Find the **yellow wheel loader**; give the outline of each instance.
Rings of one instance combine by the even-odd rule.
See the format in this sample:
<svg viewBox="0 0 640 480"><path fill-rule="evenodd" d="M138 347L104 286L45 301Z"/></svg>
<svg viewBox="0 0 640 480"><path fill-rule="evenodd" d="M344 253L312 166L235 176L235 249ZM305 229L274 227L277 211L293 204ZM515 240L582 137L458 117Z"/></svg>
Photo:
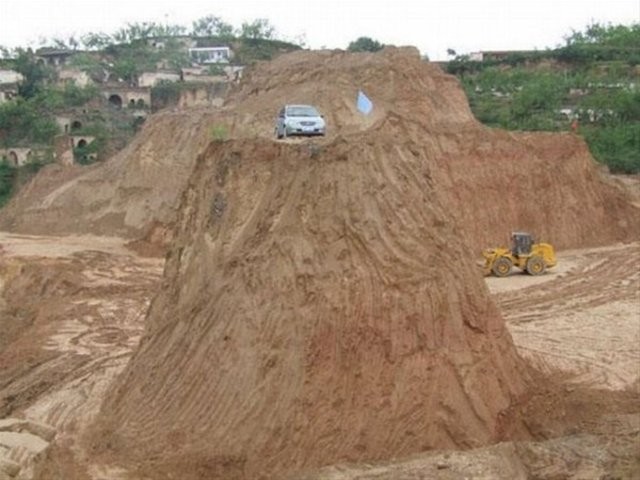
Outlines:
<svg viewBox="0 0 640 480"><path fill-rule="evenodd" d="M512 249L501 247L486 250L482 253L485 259L484 270L485 275L493 274L498 277L506 277L512 272L513 265L531 275L540 275L544 273L546 269L554 267L557 263L556 257L554 249L550 244L544 243L535 243L532 237L529 233L521 232L512 232Z"/></svg>

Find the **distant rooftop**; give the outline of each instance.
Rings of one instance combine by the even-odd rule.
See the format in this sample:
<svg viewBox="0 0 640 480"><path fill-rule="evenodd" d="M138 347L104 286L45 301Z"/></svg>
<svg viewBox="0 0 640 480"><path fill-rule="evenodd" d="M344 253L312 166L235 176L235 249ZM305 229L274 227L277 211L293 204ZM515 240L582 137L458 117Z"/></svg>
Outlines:
<svg viewBox="0 0 640 480"><path fill-rule="evenodd" d="M36 50L36 55L41 56L55 56L72 55L80 51L74 50L63 49L51 47L44 47Z"/></svg>

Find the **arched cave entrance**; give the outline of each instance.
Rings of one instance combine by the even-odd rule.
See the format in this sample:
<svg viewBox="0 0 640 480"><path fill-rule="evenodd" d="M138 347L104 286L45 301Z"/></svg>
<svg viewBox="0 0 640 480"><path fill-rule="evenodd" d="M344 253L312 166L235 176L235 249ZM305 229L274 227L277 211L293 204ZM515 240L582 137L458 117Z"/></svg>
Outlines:
<svg viewBox="0 0 640 480"><path fill-rule="evenodd" d="M11 165L15 167L19 166L18 165L18 156L16 152L14 151L9 151L8 156L8 160Z"/></svg>
<svg viewBox="0 0 640 480"><path fill-rule="evenodd" d="M115 94L112 94L108 99L109 104L117 108L121 108L123 103L122 99L119 95Z"/></svg>

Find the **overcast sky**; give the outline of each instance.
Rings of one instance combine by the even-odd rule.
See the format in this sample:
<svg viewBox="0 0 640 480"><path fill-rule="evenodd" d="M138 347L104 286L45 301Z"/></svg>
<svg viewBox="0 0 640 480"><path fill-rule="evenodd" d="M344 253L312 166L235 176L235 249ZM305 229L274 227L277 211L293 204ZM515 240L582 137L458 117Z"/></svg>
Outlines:
<svg viewBox="0 0 640 480"><path fill-rule="evenodd" d="M368 36L388 44L416 46L432 59L445 59L448 47L460 53L482 50L518 49L542 49L558 45L571 30L581 30L591 22L627 24L640 22L640 0L320 0L103 0L0 0L0 45L8 47L25 46L38 46L41 38L64 37L92 32L112 33L129 22L149 21L175 23L190 26L192 21L210 14L217 15L235 26L256 18L268 18L283 38L292 40L304 36L309 47L345 48L349 42L360 36Z"/></svg>

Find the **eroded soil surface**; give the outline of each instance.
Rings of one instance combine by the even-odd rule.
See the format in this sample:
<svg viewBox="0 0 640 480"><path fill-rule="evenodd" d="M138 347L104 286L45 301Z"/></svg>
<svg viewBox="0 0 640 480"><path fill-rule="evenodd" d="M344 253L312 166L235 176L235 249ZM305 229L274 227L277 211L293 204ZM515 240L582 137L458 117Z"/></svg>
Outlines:
<svg viewBox="0 0 640 480"><path fill-rule="evenodd" d="M510 441L485 448L459 452L430 452L395 461L371 465L336 465L306 475L305 480L332 480L505 479L602 479L606 478L639 479L640 473L640 243L593 249L560 252L558 267L537 278L515 272L508 278L487 277L485 281L501 309L519 352L541 372L543 387L525 400L511 420L521 419L535 441ZM519 434L509 433L517 440Z"/></svg>
<svg viewBox="0 0 640 480"><path fill-rule="evenodd" d="M0 324L0 400L0 423L0 475L18 472L16 478L31 478L35 465L54 437L57 444L71 444L97 411L106 388L127 363L140 338L148 304L162 273L163 260L136 257L124 247L121 239L98 237L34 237L0 233Z"/></svg>
<svg viewBox="0 0 640 480"><path fill-rule="evenodd" d="M515 274L505 279L487 278L487 284L504 315L519 352L549 378L549 391L540 391L525 400L520 413L536 441L505 442L490 447L463 452L432 452L374 465L337 465L304 475L308 479L531 478L640 478L640 243L559 253L559 267L538 278ZM127 363L139 341L148 304L159 286L164 260L140 257L125 248L123 240L98 237L37 237L0 234L0 479L31 479L39 469L41 478L113 479L148 478L120 466L95 461L82 442L83 429L92 421L111 382Z"/></svg>
<svg viewBox="0 0 640 480"><path fill-rule="evenodd" d="M572 382L586 386L616 390L625 390L637 383L640 372L640 260L640 245L636 244L594 249L563 252L558 267L537 278L517 273L506 279L487 277L487 284L501 308L520 353L542 370L558 369L569 374Z"/></svg>

